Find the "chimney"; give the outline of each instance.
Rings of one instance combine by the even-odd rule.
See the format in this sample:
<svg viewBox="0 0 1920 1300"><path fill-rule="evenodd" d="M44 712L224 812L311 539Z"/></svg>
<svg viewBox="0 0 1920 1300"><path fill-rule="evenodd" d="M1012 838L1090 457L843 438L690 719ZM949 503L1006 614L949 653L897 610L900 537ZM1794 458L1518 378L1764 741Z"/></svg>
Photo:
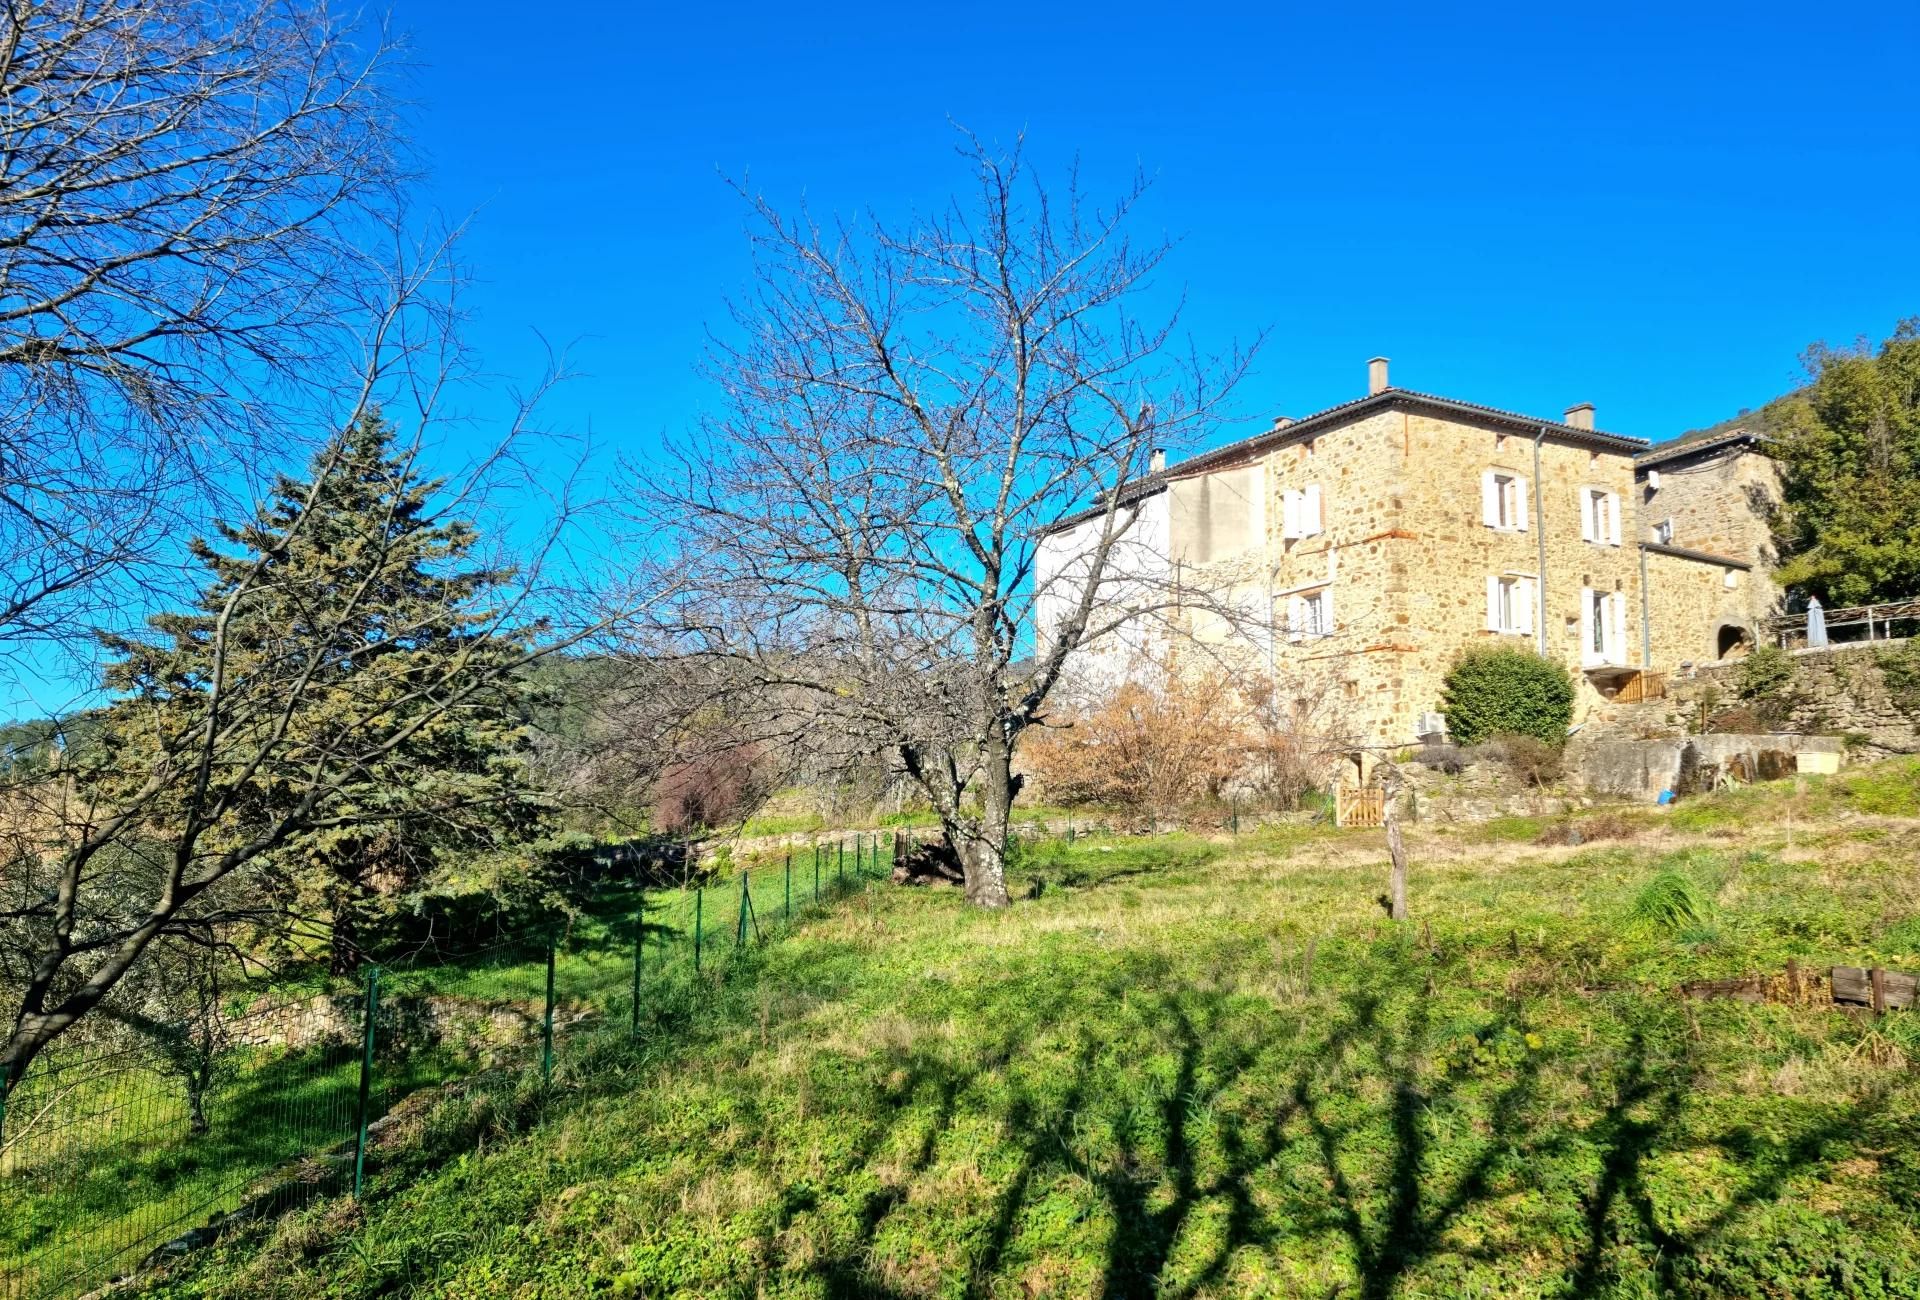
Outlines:
<svg viewBox="0 0 1920 1300"><path fill-rule="evenodd" d="M1589 430L1594 429L1594 403L1587 402L1568 407L1564 413L1564 424L1570 427Z"/></svg>
<svg viewBox="0 0 1920 1300"><path fill-rule="evenodd" d="M1283 415L1275 417L1269 432L1279 432L1293 425L1295 421L1293 417Z"/></svg>
<svg viewBox="0 0 1920 1300"><path fill-rule="evenodd" d="M1149 466L1150 472L1162 472L1166 467L1166 452L1164 448L1156 447L1149 450Z"/></svg>
<svg viewBox="0 0 1920 1300"><path fill-rule="evenodd" d="M1389 359L1383 356L1371 358L1368 363L1368 389L1369 395L1377 394L1389 388L1388 369Z"/></svg>

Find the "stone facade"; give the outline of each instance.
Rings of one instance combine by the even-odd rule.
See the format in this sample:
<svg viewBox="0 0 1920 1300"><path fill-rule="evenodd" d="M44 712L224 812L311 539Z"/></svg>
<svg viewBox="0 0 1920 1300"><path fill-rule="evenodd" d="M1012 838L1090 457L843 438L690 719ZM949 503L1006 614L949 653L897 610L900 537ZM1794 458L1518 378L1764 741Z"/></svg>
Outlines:
<svg viewBox="0 0 1920 1300"><path fill-rule="evenodd" d="M1635 464L1636 505L1643 525L1641 541L1672 550L1650 552L1649 588L1671 618L1655 621L1656 662L1705 664L1739 656L1764 640L1766 621L1779 610L1780 592L1770 577L1777 557L1771 519L1781 499L1780 473L1757 435L1739 432L1642 455ZM1716 567L1699 553L1738 562ZM1696 553L1692 559L1674 555L1676 549Z"/></svg>
<svg viewBox="0 0 1920 1300"><path fill-rule="evenodd" d="M1643 555L1645 479L1635 469L1646 443L1593 430L1590 407L1571 409L1563 423L1385 387L1381 361L1369 396L1170 467L1136 488L1136 501L1163 494L1172 574L1181 592L1187 645L1270 683L1275 696L1364 745L1399 745L1417 739L1423 715L1440 710L1442 679L1461 650L1486 643L1536 649L1567 666L1577 683L1576 722L1598 707L1639 671L1707 662L1717 629L1728 619L1752 622L1757 599L1740 560L1673 547ZM1666 492L1665 502L1711 507L1708 475ZM1083 516L1064 519L1051 536L1065 536Z"/></svg>

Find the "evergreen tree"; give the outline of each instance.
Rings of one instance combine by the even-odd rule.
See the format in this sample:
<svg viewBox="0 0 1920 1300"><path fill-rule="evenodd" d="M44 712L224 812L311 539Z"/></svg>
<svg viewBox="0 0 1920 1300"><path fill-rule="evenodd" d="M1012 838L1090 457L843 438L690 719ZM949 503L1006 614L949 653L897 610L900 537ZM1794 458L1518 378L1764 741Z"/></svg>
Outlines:
<svg viewBox="0 0 1920 1300"><path fill-rule="evenodd" d="M1851 606L1920 595L1920 317L1903 321L1876 352L1863 345L1846 350L1817 345L1806 354L1813 383L1785 404L1774 452L1783 469L1784 502L1778 524L1784 560L1778 575L1783 584L1818 597L1828 606Z"/></svg>
<svg viewBox="0 0 1920 1300"><path fill-rule="evenodd" d="M521 639L499 633L489 599L511 575L475 562L477 535L468 523L437 518L431 501L440 484L420 478L391 426L375 411L357 421L318 454L306 481L281 478L249 524L216 529L223 546L196 540L191 550L213 577L193 611L154 618L155 640L115 639L108 685L126 694L115 723L121 743L139 748L154 729L199 727L216 692L224 702L215 743L199 771L179 779L221 784L236 813L227 837L284 821L289 806L312 791L314 770L356 755L330 778L324 804L268 856L246 887L272 889L277 906L327 918L332 969L345 974L364 960L381 922L462 855L538 833L548 808L526 771L525 684L507 668L527 653Z"/></svg>

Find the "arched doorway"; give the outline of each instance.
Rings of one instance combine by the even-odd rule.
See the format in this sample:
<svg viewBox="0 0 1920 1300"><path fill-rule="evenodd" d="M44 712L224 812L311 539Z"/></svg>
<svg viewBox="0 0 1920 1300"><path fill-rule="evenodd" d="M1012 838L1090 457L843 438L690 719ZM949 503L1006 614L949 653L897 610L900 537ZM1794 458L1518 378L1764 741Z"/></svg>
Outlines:
<svg viewBox="0 0 1920 1300"><path fill-rule="evenodd" d="M1717 639L1717 656L1720 661L1743 658L1753 647L1752 633L1746 628L1735 624L1725 624L1720 627Z"/></svg>

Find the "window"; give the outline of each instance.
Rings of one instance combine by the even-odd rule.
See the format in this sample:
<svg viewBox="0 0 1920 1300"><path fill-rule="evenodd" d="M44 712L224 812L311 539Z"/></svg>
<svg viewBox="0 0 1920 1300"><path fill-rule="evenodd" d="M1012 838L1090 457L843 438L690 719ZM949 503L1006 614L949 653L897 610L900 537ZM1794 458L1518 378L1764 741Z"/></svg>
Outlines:
<svg viewBox="0 0 1920 1300"><path fill-rule="evenodd" d="M1526 480L1515 474L1500 470L1487 470L1482 477L1483 522L1489 527L1504 531L1522 531L1528 527L1527 490Z"/></svg>
<svg viewBox="0 0 1920 1300"><path fill-rule="evenodd" d="M1621 545L1619 497L1606 489L1588 487L1581 489L1582 540L1600 544Z"/></svg>
<svg viewBox="0 0 1920 1300"><path fill-rule="evenodd" d="M1487 580L1487 630L1509 634L1530 635L1534 632L1536 579L1525 575L1490 575Z"/></svg>
<svg viewBox="0 0 1920 1300"><path fill-rule="evenodd" d="M1582 589L1580 611L1580 641L1583 667L1625 664L1625 598L1621 592L1608 592L1588 587Z"/></svg>
<svg viewBox="0 0 1920 1300"><path fill-rule="evenodd" d="M1653 539L1655 543L1662 545L1673 545L1674 526L1671 517L1657 523L1653 530Z"/></svg>
<svg viewBox="0 0 1920 1300"><path fill-rule="evenodd" d="M1321 487L1315 484L1300 490L1287 490L1282 495L1283 517L1283 540L1293 540L1316 535L1324 531L1324 517Z"/></svg>
<svg viewBox="0 0 1920 1300"><path fill-rule="evenodd" d="M1334 629L1331 590L1324 588L1317 591L1292 596L1289 605L1289 641L1313 640L1330 635Z"/></svg>

